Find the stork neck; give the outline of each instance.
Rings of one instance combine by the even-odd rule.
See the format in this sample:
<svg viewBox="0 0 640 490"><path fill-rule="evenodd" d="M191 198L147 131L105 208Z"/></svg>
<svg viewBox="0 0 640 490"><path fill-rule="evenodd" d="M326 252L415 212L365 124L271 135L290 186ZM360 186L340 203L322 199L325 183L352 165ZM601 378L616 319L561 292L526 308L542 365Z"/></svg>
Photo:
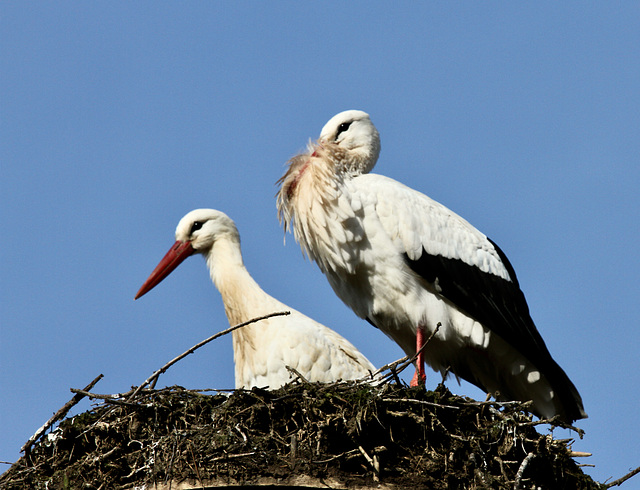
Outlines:
<svg viewBox="0 0 640 490"><path fill-rule="evenodd" d="M216 241L206 258L212 280L222 296L226 314L230 324L234 325L270 312L265 310L270 298L260 287L248 272L243 262L239 243L231 240L221 239Z"/></svg>

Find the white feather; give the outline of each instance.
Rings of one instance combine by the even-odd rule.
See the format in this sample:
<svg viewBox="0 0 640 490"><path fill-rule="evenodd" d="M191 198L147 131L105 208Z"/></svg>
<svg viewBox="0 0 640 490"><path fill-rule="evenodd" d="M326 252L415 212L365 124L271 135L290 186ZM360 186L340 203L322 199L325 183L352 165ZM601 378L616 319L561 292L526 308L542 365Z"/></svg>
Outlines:
<svg viewBox="0 0 640 490"><path fill-rule="evenodd" d="M489 239L464 219L431 198L387 177L369 173L376 163L380 149L379 135L366 113L359 111L346 111L333 117L323 128L318 142L309 146L308 153L293 158L287 171L280 181L281 188L277 198L278 214L286 229L290 226L304 253L317 263L338 296L360 317L370 320L412 356L416 350L416 330L420 324L428 334L441 326L427 354L427 361L435 370L460 372L493 392L506 392L518 399L533 399L536 412L547 417L564 411L555 398L551 383L530 360L498 335L442 295L441 277L430 283L409 268L405 258L416 262L424 254L457 264L459 260L477 272L516 284L499 252ZM574 407L568 407L574 418L585 417L579 394L558 366L565 379L561 381L572 393Z"/></svg>
<svg viewBox="0 0 640 490"><path fill-rule="evenodd" d="M195 251L205 257L213 282L221 294L229 324L234 325L275 312L289 311L291 315L272 317L238 329L232 333L235 365L235 388L268 387L275 390L293 379L286 366L293 368L310 382L328 382L366 378L376 371L374 367L351 343L334 331L277 300L263 291L247 271L242 260L239 234L233 221L222 212L209 209L198 209L187 214L180 222L176 230L176 240L182 243L189 242ZM202 227L193 232L195 222L201 223ZM317 216L320 221L325 216Z"/></svg>

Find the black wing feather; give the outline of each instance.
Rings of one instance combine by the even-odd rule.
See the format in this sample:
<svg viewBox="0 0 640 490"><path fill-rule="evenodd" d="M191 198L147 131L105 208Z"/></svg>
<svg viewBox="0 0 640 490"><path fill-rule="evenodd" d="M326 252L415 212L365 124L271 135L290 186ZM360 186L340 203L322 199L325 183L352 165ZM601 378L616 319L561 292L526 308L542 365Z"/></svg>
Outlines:
<svg viewBox="0 0 640 490"><path fill-rule="evenodd" d="M537 366L542 357L547 359L551 357L531 317L524 295L520 289L513 268L500 250L498 254L513 281L508 281L496 275L484 271L459 259L451 259L436 255L430 255L424 249L421 258L411 261L405 254L405 260L411 269L430 283L437 283L439 293L465 313L499 335L516 348ZM497 251L498 247L492 242Z"/></svg>
<svg viewBox="0 0 640 490"><path fill-rule="evenodd" d="M525 297L520 288L514 269L504 253L493 241L489 240L493 246L512 280L510 281L482 270L459 259L453 259L428 254L425 249L418 260L412 260L405 254L406 263L412 270L434 286L439 293L461 310L501 337L535 365L555 387L555 390L562 399L564 407L574 418L580 418L581 400L578 408L574 395L579 396L575 387L561 367L554 361L535 325L531 317Z"/></svg>

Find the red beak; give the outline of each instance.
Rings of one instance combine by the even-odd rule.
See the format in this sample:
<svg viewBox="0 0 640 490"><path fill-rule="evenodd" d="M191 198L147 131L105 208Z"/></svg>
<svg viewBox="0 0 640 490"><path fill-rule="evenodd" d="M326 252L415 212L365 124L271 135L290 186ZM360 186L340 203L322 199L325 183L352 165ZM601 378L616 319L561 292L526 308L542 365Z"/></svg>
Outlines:
<svg viewBox="0 0 640 490"><path fill-rule="evenodd" d="M194 253L195 251L190 242L176 241L153 271L149 277L139 290L134 299L138 299L156 286L175 269L188 257Z"/></svg>

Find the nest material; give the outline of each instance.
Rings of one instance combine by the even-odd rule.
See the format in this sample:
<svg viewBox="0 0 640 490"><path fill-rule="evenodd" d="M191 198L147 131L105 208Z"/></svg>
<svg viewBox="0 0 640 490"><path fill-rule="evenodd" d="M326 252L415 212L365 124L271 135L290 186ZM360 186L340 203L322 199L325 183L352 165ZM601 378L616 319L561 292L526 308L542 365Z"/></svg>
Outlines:
<svg viewBox="0 0 640 490"><path fill-rule="evenodd" d="M256 390L212 394L175 387L158 390L141 390L132 401L121 398L108 399L87 412L65 420L33 447L0 478L0 486L5 489L40 488L199 488L244 485L283 485L293 487L363 488L498 489L581 489L600 488L571 458L567 443L539 433L521 404L481 403L451 394L443 385L432 391L388 385L374 387L365 384L341 383L327 385L294 383L275 391Z"/></svg>

